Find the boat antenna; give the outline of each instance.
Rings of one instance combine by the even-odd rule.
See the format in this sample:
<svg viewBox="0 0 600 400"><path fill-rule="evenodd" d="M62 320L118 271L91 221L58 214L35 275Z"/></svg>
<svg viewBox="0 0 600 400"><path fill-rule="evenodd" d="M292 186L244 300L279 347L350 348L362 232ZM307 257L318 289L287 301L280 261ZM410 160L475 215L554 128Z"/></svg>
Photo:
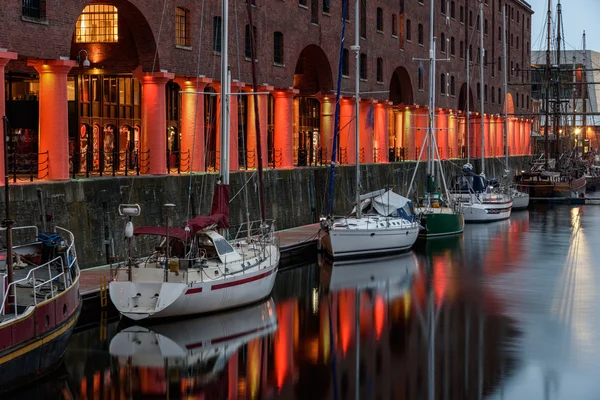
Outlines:
<svg viewBox="0 0 600 400"><path fill-rule="evenodd" d="M555 90L556 102L554 106L555 117L554 118L554 149L555 167L558 171L558 164L560 152L560 129L561 119L559 115L560 111L560 81L561 73L560 75L561 51L561 23L562 13L560 0L559 0L557 6L557 37L556 60L556 69L557 67L556 75Z"/></svg>
<svg viewBox="0 0 600 400"><path fill-rule="evenodd" d="M503 76L504 96L503 119L503 131L505 159L505 166L508 170L509 163L508 142L508 123L507 119L508 109L508 97L509 93L508 91L507 50L507 30L506 26L507 12L507 3L503 8Z"/></svg>
<svg viewBox="0 0 600 400"><path fill-rule="evenodd" d="M332 155L330 169L329 189L328 210L328 214L331 215L333 208L334 181L335 173L336 158L338 143L340 124L339 118L340 110L340 93L342 84L341 80L343 68L343 56L345 37L345 32L348 4L349 0L342 0L342 27L340 45L337 80L335 109L334 122L334 131L332 149Z"/></svg>
<svg viewBox="0 0 600 400"><path fill-rule="evenodd" d="M261 216L261 227L265 221L265 206L264 197L263 174L263 159L261 142L262 138L260 127L258 100L258 90L256 74L256 40L254 32L252 28L248 31L250 32L251 50L251 60L252 80L254 104L256 139L258 169L259 189L259 201ZM246 1L246 7L248 18L249 26L253 27L252 12L252 1ZM224 30L228 30L226 26Z"/></svg>
<svg viewBox="0 0 600 400"><path fill-rule="evenodd" d="M2 226L6 228L6 240L7 254L6 258L7 274L7 287L9 287L8 300L7 306L10 307L14 302L14 285L10 286L14 279L13 277L12 242L12 228L13 222L10 218L10 204L9 181L8 156L8 118L5 116L2 117L3 123L3 134L4 144L3 148L4 156L4 171L5 175L4 179L5 205L5 218L2 222Z"/></svg>
<svg viewBox="0 0 600 400"><path fill-rule="evenodd" d="M484 62L485 58L484 37L484 11L483 0L480 0L480 13L479 22L481 51L480 54L480 90L481 112L480 120L481 124L481 130L480 134L481 138L481 175L485 178L485 119L484 98L485 94L484 77Z"/></svg>
<svg viewBox="0 0 600 400"><path fill-rule="evenodd" d="M355 51L355 168L356 180L355 184L356 208L356 218L361 219L360 181L360 147L359 118L360 96L359 90L360 88L360 35L360 0L356 0L355 5L355 45L351 46L351 50Z"/></svg>

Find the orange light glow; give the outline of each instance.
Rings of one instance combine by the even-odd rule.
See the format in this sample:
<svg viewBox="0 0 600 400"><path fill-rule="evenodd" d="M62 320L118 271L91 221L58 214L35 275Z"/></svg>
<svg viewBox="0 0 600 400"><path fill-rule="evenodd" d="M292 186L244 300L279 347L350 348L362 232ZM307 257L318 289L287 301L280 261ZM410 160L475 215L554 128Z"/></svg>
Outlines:
<svg viewBox="0 0 600 400"><path fill-rule="evenodd" d="M338 293L339 307L339 332L343 356L346 354L352 337L355 317L355 294L353 290L347 289Z"/></svg>
<svg viewBox="0 0 600 400"><path fill-rule="evenodd" d="M374 314L376 333L376 337L378 341L380 339L383 328L385 321L385 305L383 300L380 294L377 294L375 301Z"/></svg>
<svg viewBox="0 0 600 400"><path fill-rule="evenodd" d="M276 384L279 391L283 386L287 375L291 366L292 350L294 315L294 307L293 300L288 300L284 302L276 304L277 319L279 327L274 336L274 361Z"/></svg>
<svg viewBox="0 0 600 400"><path fill-rule="evenodd" d="M262 342L261 338L256 338L248 343L247 352L248 359L247 362L247 382L250 399L256 399L260 388L261 366Z"/></svg>

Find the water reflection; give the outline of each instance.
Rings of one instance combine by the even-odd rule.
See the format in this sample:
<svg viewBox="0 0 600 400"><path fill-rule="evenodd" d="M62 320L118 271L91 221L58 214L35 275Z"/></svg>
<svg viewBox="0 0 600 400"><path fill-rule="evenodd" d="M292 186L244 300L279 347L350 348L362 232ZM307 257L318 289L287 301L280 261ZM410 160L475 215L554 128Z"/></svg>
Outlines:
<svg viewBox="0 0 600 400"><path fill-rule="evenodd" d="M600 256L600 246L594 245L600 231L600 209L577 207L546 207L538 211L515 213L509 220L491 224L469 225L462 236L433 241L399 257L340 264L322 258L313 263L278 274L272 300L233 312L157 326L138 327L109 325L105 340L98 329L75 334L65 359L70 387L78 399L181 398L232 399L284 398L289 399L507 399L536 398L569 399L600 392L594 373L600 371L600 323L595 306L600 300L595 262Z"/></svg>

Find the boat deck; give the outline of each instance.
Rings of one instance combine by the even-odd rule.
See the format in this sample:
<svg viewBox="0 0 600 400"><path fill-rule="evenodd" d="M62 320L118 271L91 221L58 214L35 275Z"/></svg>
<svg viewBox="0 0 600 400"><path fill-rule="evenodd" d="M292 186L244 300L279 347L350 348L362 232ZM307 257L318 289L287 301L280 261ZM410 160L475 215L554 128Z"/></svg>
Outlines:
<svg viewBox="0 0 600 400"><path fill-rule="evenodd" d="M55 267L45 268L41 268L32 272L31 271L37 267L36 265L31 265L24 267L14 266L13 273L14 282L26 279L31 272L31 276L25 281L16 284L15 291L17 310L17 315L26 311L28 307L32 306L45 300L49 297L65 290L64 280L60 270ZM13 309L5 315L0 315L0 323L15 316L14 309ZM0 257L5 258L7 252L3 252ZM0 272L5 272L5 268L1 268ZM52 288L50 284L51 280L53 281Z"/></svg>
<svg viewBox="0 0 600 400"><path fill-rule="evenodd" d="M317 233L321 226L317 223L279 231L275 233L280 242L280 251L282 258L294 252L298 252L315 245L317 241ZM99 293L100 287L105 279L107 283L111 278L111 265L103 266L85 269L81 271L80 282L80 289L82 296L87 297L94 296Z"/></svg>

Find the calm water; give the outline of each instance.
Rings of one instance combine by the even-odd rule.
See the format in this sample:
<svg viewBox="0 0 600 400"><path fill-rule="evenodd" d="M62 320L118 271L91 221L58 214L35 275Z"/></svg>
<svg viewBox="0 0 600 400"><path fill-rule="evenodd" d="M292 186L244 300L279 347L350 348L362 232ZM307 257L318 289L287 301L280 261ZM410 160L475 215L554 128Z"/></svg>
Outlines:
<svg viewBox="0 0 600 400"><path fill-rule="evenodd" d="M347 399L540 399L593 399L600 393L600 293L597 289L600 279L600 207L553 206L515 213L509 221L483 225L468 225L462 237L437 241L406 255L390 260L340 266L317 260L301 268L279 273L271 300L232 313L186 320L144 329L116 323L75 334L61 370L37 386L18 394L18 398L129 399L161 398L218 399L234 398Z"/></svg>

